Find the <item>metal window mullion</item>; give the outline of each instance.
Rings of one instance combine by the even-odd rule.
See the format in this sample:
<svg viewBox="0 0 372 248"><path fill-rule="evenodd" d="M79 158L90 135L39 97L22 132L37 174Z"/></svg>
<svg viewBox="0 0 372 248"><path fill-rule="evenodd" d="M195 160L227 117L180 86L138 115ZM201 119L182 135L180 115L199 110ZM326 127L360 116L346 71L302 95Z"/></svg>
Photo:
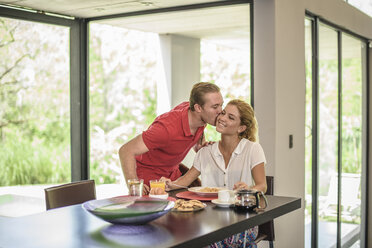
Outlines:
<svg viewBox="0 0 372 248"><path fill-rule="evenodd" d="M70 27L73 25L74 21L73 19L61 18L62 17L51 16L46 14L28 11L17 9L8 8L4 7L0 7L0 16L2 17L15 19L19 20L36 22L64 26Z"/></svg>
<svg viewBox="0 0 372 248"><path fill-rule="evenodd" d="M77 19L70 31L70 98L71 120L71 180L74 181L89 179L89 144L88 101L88 29L86 20L82 19Z"/></svg>
<svg viewBox="0 0 372 248"><path fill-rule="evenodd" d="M311 246L314 248L318 248L318 165L319 159L318 154L318 116L319 86L318 88L319 80L319 20L316 16L312 22L312 88L312 159L312 211L311 234Z"/></svg>
<svg viewBox="0 0 372 248"><path fill-rule="evenodd" d="M338 75L338 141L337 169L338 173L337 206L337 246L335 247L340 248L341 246L341 198L342 170L342 35L340 31L337 31L337 45Z"/></svg>
<svg viewBox="0 0 372 248"><path fill-rule="evenodd" d="M221 1L209 2L192 4L186 5L182 5L169 7L149 9L150 10L144 10L114 14L111 15L99 16L87 18L87 21L95 21L111 19L129 17L145 15L158 14L170 12L184 11L202 9L208 8L228 6L244 4L252 4L254 0L223 0Z"/></svg>
<svg viewBox="0 0 372 248"><path fill-rule="evenodd" d="M367 185L367 187L361 187L361 208L360 247L370 247L371 244L368 243L368 234L371 230L368 230L368 209L369 195L368 193L370 189L368 188L369 182L369 166L368 168L369 160L369 108L370 100L369 102L370 88L369 84L370 82L370 64L369 45L369 41L364 41L365 46L361 49L362 57L362 162L361 185ZM363 216L367 216L364 219Z"/></svg>
<svg viewBox="0 0 372 248"><path fill-rule="evenodd" d="M251 96L250 102L253 109L254 109L254 62L253 64L254 60L254 7L253 0L252 3L250 5L250 61L251 85L250 98Z"/></svg>

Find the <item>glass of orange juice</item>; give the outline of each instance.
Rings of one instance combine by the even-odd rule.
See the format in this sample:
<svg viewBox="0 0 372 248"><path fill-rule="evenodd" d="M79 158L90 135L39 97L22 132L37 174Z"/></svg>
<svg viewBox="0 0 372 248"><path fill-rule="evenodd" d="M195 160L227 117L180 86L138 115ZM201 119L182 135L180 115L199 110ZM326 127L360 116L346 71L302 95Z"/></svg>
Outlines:
<svg viewBox="0 0 372 248"><path fill-rule="evenodd" d="M150 188L163 188L161 189L165 190L165 183L164 181L154 180L150 180Z"/></svg>

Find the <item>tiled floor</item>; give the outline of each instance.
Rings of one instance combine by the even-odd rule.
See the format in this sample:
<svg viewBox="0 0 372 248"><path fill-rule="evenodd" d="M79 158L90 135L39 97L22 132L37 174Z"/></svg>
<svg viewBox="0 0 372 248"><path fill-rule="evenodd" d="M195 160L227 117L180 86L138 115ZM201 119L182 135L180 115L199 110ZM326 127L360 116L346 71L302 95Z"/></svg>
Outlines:
<svg viewBox="0 0 372 248"><path fill-rule="evenodd" d="M28 186L18 186L0 187L0 216L5 217L16 217L39 213L45 211L46 211L45 205L44 192L44 188L50 187L55 185L32 185ZM101 199L115 196L124 195L128 193L128 191L125 185L117 184L103 184L101 185L96 185L96 193L97 199Z"/></svg>

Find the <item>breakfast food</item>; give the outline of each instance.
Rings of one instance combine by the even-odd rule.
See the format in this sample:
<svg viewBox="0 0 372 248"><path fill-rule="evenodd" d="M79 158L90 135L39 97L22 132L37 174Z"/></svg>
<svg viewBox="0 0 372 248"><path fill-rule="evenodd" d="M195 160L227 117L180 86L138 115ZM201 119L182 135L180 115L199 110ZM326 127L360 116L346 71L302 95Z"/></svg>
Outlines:
<svg viewBox="0 0 372 248"><path fill-rule="evenodd" d="M197 200L189 200L189 201L181 199L177 199L175 203L174 210L181 211L193 211L201 209L205 207L205 205L201 202Z"/></svg>
<svg viewBox="0 0 372 248"><path fill-rule="evenodd" d="M151 188L150 193L152 195L162 195L166 194L165 190L163 188L159 188L155 187L156 188Z"/></svg>
<svg viewBox="0 0 372 248"><path fill-rule="evenodd" d="M153 188L161 188L165 190L165 183L164 181L154 180L150 180L150 186L151 190Z"/></svg>
<svg viewBox="0 0 372 248"><path fill-rule="evenodd" d="M221 189L217 188L209 187L204 187L206 188L202 188L198 191L200 192L207 193L216 193Z"/></svg>

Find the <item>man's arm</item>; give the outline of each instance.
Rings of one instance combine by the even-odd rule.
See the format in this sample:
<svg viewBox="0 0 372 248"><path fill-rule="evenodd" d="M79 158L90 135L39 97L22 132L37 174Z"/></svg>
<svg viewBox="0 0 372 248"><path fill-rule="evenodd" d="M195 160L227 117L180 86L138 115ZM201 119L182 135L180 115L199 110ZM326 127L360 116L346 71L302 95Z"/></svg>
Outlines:
<svg viewBox="0 0 372 248"><path fill-rule="evenodd" d="M119 150L119 155L120 161L125 179L125 180L137 178L136 167L136 161L135 156L142 154L148 151L149 151L142 138L142 134L140 134L122 146Z"/></svg>

